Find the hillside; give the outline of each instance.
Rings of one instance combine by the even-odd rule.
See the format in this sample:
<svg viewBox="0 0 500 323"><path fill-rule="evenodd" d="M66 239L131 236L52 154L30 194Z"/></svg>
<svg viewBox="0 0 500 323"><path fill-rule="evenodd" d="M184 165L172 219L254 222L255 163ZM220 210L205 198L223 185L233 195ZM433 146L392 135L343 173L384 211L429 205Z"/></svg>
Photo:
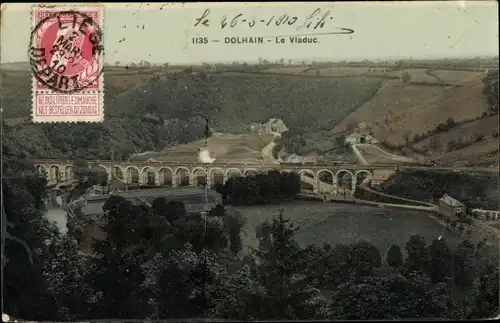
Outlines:
<svg viewBox="0 0 500 323"><path fill-rule="evenodd" d="M163 77L153 77L146 83L134 85L129 84L113 96L106 94L105 123L89 125L33 125L28 119L30 108L28 73L24 72L9 72L7 79L9 83L4 88L5 133L3 142L7 153L16 155L45 157L84 156L88 158L124 158L134 153L153 150L159 151L167 147L194 141L203 137L205 117L210 117L212 126L219 132L232 133L246 133L251 122L265 122L272 117L282 118L287 126L303 133L315 132L328 129L373 96L379 85L380 79L350 78L345 79L300 77L285 75L230 73L209 74L184 71ZM118 88L120 84L114 83L109 75L105 75L107 87ZM21 120L13 123L8 120Z"/></svg>
<svg viewBox="0 0 500 323"><path fill-rule="evenodd" d="M471 173L447 172L437 171L407 170L396 173L380 186L379 190L384 193L426 202L433 201L435 202L445 194L447 194L461 201L471 208L498 209L498 191L499 179L497 174L485 173Z"/></svg>
<svg viewBox="0 0 500 323"><path fill-rule="evenodd" d="M275 138L271 135L243 134L236 135L230 134L224 134L213 136L208 139L207 144L212 158L216 158L217 162L239 161L249 163L260 163L262 159L262 149L270 143ZM134 161L146 160L152 158L159 161L164 160L183 162L198 162L198 150L205 147L205 139L196 141L167 148L157 152L144 153L133 155L130 159Z"/></svg>
<svg viewBox="0 0 500 323"><path fill-rule="evenodd" d="M450 164L472 165L481 163L484 165L498 162L491 156L498 152L498 145L494 146L493 139L498 137L498 104L495 93L497 91L498 74L490 72L488 76L484 73L474 71L418 70L405 70L411 74L411 79L429 77L425 84L413 83L404 84L397 80L385 80L372 100L366 103L333 128L332 133L348 134L362 123L365 131L370 132L387 147L396 153L408 155L420 159L430 159ZM436 80L431 82L433 76Z"/></svg>
<svg viewBox="0 0 500 323"><path fill-rule="evenodd" d="M159 151L151 155L192 156L197 144L180 147L175 146L197 140L203 136L204 118L210 116L212 128L224 133L247 133L249 123L266 121L273 117L282 118L289 129L280 145L290 153L323 155L327 159L352 159L352 153L343 147L343 138L362 124L389 150L396 154L404 154L419 160L433 158L447 163L468 164L492 162L498 149L493 143L498 133L498 74L493 70L488 75L470 66L463 67L449 66L450 70L438 69L438 62L425 68L425 63L415 63L405 65L371 64L357 66L333 64L290 66L269 63L261 66L237 65L220 65L192 67L159 66L153 67L105 67L106 120L103 124L90 126L32 125L29 121L31 102L29 73L20 66L2 71L3 85L2 99L6 129L5 139L10 153L49 157L87 154L102 158L112 156L125 157L145 151ZM235 145L234 141L218 145L239 158L256 158L258 150L241 148L239 152L228 146ZM403 81L403 74L409 74L408 80Z"/></svg>

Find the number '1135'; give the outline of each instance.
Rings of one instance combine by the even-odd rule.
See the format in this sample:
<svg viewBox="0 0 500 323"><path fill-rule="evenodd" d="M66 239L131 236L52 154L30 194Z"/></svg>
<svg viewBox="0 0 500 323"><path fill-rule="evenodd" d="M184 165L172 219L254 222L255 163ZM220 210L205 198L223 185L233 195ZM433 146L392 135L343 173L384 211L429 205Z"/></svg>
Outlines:
<svg viewBox="0 0 500 323"><path fill-rule="evenodd" d="M208 42L208 38L206 37L193 37L192 39L192 43L195 44L207 44Z"/></svg>

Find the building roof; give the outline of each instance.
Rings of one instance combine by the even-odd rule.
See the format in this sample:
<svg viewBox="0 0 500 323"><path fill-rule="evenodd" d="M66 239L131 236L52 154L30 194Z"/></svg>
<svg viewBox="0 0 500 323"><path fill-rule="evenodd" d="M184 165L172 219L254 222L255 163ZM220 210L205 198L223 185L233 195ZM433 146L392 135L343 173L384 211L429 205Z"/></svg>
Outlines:
<svg viewBox="0 0 500 323"><path fill-rule="evenodd" d="M362 133L357 132L353 133L350 135L346 137L348 138L360 138L369 137L370 135L366 133Z"/></svg>
<svg viewBox="0 0 500 323"><path fill-rule="evenodd" d="M188 212L197 212L204 211L205 207L205 188L201 186L197 187L158 188L152 189L134 190L119 192L114 192L110 194L121 196L135 204L147 203L151 204L157 197L164 197L170 201L179 201L184 204ZM95 215L103 212L102 208L104 204L111 195L106 194L101 195L88 196L69 204L70 209L76 216ZM211 209L216 206L221 199L221 195L213 190L209 189L207 193L207 207Z"/></svg>
<svg viewBox="0 0 500 323"><path fill-rule="evenodd" d="M464 207L465 205L459 201L453 198L446 194L439 200L446 204L453 207Z"/></svg>

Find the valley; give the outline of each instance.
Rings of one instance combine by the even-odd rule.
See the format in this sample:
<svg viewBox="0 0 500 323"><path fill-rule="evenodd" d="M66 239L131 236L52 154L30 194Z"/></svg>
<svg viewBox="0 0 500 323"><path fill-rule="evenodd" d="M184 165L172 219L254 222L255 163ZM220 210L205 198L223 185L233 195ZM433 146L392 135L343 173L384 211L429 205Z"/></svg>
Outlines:
<svg viewBox="0 0 500 323"><path fill-rule="evenodd" d="M29 73L22 64L3 68L2 73L6 83L4 122L9 128L7 140L13 135L19 149L30 155L41 157L87 154L100 158L109 157L112 150L115 157L141 159L153 158L194 159L202 143L204 118L210 116L212 129L220 134L209 142L218 158L242 160L259 160L262 147L269 143L269 138L241 139L241 136L252 136L249 127L251 123L265 122L272 117L282 118L289 129L276 143L285 155L316 156L323 160L356 160L354 153L343 147L343 138L355 131L370 133L381 142L379 146L391 154L404 155L413 160L439 162L461 165L498 164L493 157L499 149L493 143L498 135L498 106L486 92L490 83L498 82L498 77L486 73L490 65L480 70L471 63L458 63L450 69L439 68L439 62L409 62L390 64L365 64L361 67L356 66L319 63L306 66L258 66L206 65L186 67L168 66L111 66L106 69L106 122L91 129L78 129L84 137L93 136L99 138L101 147L110 143L111 149L93 148L91 143L67 143L65 150L50 143L60 135L67 142L67 130L64 125L58 126L28 125L30 100L26 97ZM24 142L24 133L40 132L36 149L30 142ZM387 154L380 154L372 162L399 161ZM232 80L237 80L239 86L231 89ZM186 104L194 107L197 112L186 110ZM304 101L306 92L312 100ZM168 108L163 104L173 102Z"/></svg>

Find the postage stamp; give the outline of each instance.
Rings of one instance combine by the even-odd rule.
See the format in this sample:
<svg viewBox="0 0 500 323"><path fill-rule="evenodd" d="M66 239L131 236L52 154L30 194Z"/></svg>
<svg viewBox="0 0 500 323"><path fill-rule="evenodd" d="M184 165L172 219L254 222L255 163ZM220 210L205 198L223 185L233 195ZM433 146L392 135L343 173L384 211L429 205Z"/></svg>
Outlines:
<svg viewBox="0 0 500 323"><path fill-rule="evenodd" d="M103 7L98 5L86 6L53 6L37 5L32 8L32 29L29 46L29 61L32 74L32 119L34 123L55 122L102 122L104 118L104 93L103 80L104 54L102 25L103 27Z"/></svg>

